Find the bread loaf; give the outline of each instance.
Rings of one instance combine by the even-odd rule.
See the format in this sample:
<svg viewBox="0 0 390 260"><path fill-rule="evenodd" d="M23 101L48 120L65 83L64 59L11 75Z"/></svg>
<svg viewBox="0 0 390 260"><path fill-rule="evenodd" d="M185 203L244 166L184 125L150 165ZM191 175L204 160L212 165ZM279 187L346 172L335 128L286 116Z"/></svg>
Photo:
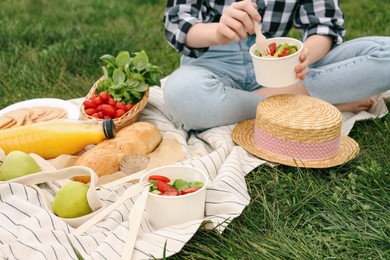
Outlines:
<svg viewBox="0 0 390 260"><path fill-rule="evenodd" d="M89 167L93 169L99 177L106 175L111 174L120 170L120 162L125 155L142 154L146 154L150 153L160 144L162 137L160 130L154 125L150 123L141 121L132 124L120 130L115 137L115 138L103 141L84 153L76 160L75 165L81 165ZM79 181L87 183L91 180L88 176L78 176L73 179Z"/></svg>

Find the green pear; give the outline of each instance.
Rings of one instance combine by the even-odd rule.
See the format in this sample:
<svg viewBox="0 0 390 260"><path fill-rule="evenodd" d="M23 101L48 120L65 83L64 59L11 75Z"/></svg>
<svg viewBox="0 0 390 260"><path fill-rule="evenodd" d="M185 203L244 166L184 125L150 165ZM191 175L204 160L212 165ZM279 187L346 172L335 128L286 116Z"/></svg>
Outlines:
<svg viewBox="0 0 390 260"><path fill-rule="evenodd" d="M34 173L42 171L37 162L28 154L24 152L20 151L12 151L6 155L5 159L0 167L0 181L6 181L15 178Z"/></svg>
<svg viewBox="0 0 390 260"><path fill-rule="evenodd" d="M89 205L87 197L87 194L89 187L87 184L77 181L71 181L62 187L56 194L52 203L52 209L53 213L60 217L65 218L74 218L83 216L93 212Z"/></svg>

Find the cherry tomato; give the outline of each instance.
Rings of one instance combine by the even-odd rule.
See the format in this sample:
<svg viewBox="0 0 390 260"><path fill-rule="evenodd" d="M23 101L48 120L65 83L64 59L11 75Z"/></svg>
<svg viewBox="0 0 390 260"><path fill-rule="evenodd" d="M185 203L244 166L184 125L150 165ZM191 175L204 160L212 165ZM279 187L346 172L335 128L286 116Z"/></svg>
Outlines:
<svg viewBox="0 0 390 260"><path fill-rule="evenodd" d="M85 109L92 108L96 108L96 107L95 103L91 100L89 99L87 99L83 101L83 106L84 104Z"/></svg>
<svg viewBox="0 0 390 260"><path fill-rule="evenodd" d="M90 116L92 116L95 112L96 114L96 109L92 108L89 108L85 110L86 114Z"/></svg>
<svg viewBox="0 0 390 260"><path fill-rule="evenodd" d="M100 112L95 112L95 113L90 116L97 118L102 119L103 119L103 114Z"/></svg>
<svg viewBox="0 0 390 260"><path fill-rule="evenodd" d="M125 104L122 102L117 102L115 108L116 106L117 111L119 109L121 109L125 111L129 110L127 109Z"/></svg>
<svg viewBox="0 0 390 260"><path fill-rule="evenodd" d="M98 106L96 108L97 111L102 111L103 104L102 104Z"/></svg>
<svg viewBox="0 0 390 260"><path fill-rule="evenodd" d="M126 113L126 111L122 109L117 109L119 110L116 110L114 114L114 118L118 118L122 116Z"/></svg>
<svg viewBox="0 0 390 260"><path fill-rule="evenodd" d="M173 196L177 196L179 195L179 191L175 188L167 183L162 181L157 181L156 185L160 192L163 193L168 193L177 194Z"/></svg>
<svg viewBox="0 0 390 260"><path fill-rule="evenodd" d="M191 187L193 188L183 189L181 190L181 194L183 195L194 192L200 189L200 187Z"/></svg>
<svg viewBox="0 0 390 260"><path fill-rule="evenodd" d="M271 42L273 43L269 44L270 54L272 56L275 54L276 48L277 47L276 42Z"/></svg>
<svg viewBox="0 0 390 260"><path fill-rule="evenodd" d="M99 96L97 94L93 94L89 99L93 101Z"/></svg>
<svg viewBox="0 0 390 260"><path fill-rule="evenodd" d="M111 97L110 97L107 102L107 104L112 106L115 107L116 105L116 101Z"/></svg>
<svg viewBox="0 0 390 260"><path fill-rule="evenodd" d="M132 109L135 105L136 104L127 104L125 105L127 109L127 111L128 111Z"/></svg>
<svg viewBox="0 0 390 260"><path fill-rule="evenodd" d="M104 92L99 93L99 96L104 103L107 103L110 97L111 97L108 93L103 91Z"/></svg>
<svg viewBox="0 0 390 260"><path fill-rule="evenodd" d="M101 112L103 111L98 111L97 114L98 114L98 118L103 119L104 117L103 113Z"/></svg>
<svg viewBox="0 0 390 260"><path fill-rule="evenodd" d="M149 180L162 181L167 183L170 182L170 179L167 177L159 175L150 175L148 179Z"/></svg>
<svg viewBox="0 0 390 260"><path fill-rule="evenodd" d="M97 97L93 99L93 101L97 107L98 106L102 104L103 104L103 100L99 97L101 96L97 96Z"/></svg>
<svg viewBox="0 0 390 260"><path fill-rule="evenodd" d="M104 115L106 115L113 116L115 113L115 108L113 106L106 104L105 103L102 107L102 111Z"/></svg>

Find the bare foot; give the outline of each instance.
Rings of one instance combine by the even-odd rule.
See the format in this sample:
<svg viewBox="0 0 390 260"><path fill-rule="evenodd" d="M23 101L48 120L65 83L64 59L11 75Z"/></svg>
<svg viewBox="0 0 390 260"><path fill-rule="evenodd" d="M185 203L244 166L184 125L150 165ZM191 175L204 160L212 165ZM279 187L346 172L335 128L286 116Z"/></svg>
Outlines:
<svg viewBox="0 0 390 260"><path fill-rule="evenodd" d="M337 104L334 106L337 108L342 112L348 112L357 113L363 111L368 111L371 107L371 106L375 104L376 100L375 97L371 97L369 98L368 98L353 102L349 103Z"/></svg>

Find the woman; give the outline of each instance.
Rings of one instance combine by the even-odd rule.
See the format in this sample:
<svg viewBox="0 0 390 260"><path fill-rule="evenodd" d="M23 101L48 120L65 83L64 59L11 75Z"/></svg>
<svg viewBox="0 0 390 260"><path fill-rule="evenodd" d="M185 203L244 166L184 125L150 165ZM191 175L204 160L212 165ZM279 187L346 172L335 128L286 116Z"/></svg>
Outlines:
<svg viewBox="0 0 390 260"><path fill-rule="evenodd" d="M168 77L164 89L164 102L175 120L187 130L202 130L217 126L237 123L244 120L254 118L257 104L262 99L268 96L283 93L310 95L332 103L341 111L357 112L369 109L375 101L372 96L390 89L390 37L367 37L356 39L342 43L345 34L343 14L336 0L306 1L282 1L264 0L252 2L248 1L222 1L218 0L206 1L186 0L188 1L168 1L164 18L167 39L170 44L182 54L180 67ZM296 75L302 80L296 84L282 88L266 88L257 84L249 51L255 40L253 21L261 23L263 33L267 38L286 36L293 25L301 32L304 48L300 56L301 63L295 67Z"/></svg>

